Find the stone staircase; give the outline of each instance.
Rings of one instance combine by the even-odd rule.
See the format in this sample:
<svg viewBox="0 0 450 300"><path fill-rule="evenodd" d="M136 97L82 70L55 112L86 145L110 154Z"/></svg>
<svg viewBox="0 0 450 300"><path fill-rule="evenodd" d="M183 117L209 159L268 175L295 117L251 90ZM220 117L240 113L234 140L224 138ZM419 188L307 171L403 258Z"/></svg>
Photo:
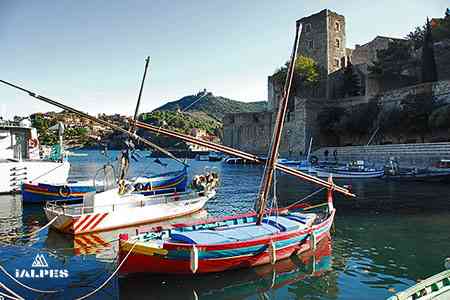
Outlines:
<svg viewBox="0 0 450 300"><path fill-rule="evenodd" d="M450 142L442 142L440 143L428 143L406 144L373 145L365 146L331 147L326 147L316 150L311 154L316 156L321 160L325 160L325 151L328 150L328 160L334 160L333 152L337 150L337 157L338 161L363 160L379 165L383 165L390 157L395 157L399 162L401 166L408 166L425 167L430 165L441 159L450 159Z"/></svg>

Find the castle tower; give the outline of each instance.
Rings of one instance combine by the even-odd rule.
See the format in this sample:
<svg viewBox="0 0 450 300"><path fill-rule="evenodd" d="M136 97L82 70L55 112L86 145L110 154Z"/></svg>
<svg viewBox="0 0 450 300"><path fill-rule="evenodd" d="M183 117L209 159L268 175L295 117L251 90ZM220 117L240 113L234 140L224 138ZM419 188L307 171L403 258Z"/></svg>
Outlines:
<svg viewBox="0 0 450 300"><path fill-rule="evenodd" d="M298 55L301 55L313 58L319 66L320 72L320 82L317 90L314 96L320 98L325 97L329 100L331 92L331 88L328 77L332 73L346 66L346 46L345 23L345 17L327 9L325 9L317 13L303 18L298 21L302 23L302 29L299 42Z"/></svg>

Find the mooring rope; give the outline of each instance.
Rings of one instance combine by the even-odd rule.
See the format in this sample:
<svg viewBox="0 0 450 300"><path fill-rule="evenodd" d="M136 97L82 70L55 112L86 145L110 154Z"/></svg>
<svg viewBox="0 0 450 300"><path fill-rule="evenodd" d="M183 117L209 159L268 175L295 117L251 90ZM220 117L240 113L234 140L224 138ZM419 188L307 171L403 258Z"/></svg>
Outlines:
<svg viewBox="0 0 450 300"><path fill-rule="evenodd" d="M304 201L317 194L326 188L324 187L323 187L319 189L310 194L303 198L291 204L286 207L288 209Z"/></svg>
<svg viewBox="0 0 450 300"><path fill-rule="evenodd" d="M64 164L64 162L61 163L61 164L50 170L46 172L45 172L37 177L29 181L31 182L35 181L40 178L44 176L49 174L55 170L63 166Z"/></svg>
<svg viewBox="0 0 450 300"><path fill-rule="evenodd" d="M6 285L0 282L0 287L1 287L11 294L15 296L14 297L0 292L0 296L1 295L6 298L17 300L22 300L26 299L24 298L7 287L6 286Z"/></svg>
<svg viewBox="0 0 450 300"><path fill-rule="evenodd" d="M58 217L59 216L55 216L51 221L44 226L33 232L24 234L18 235L11 237L4 237L0 239L0 241L2 241L13 238L20 238L29 237L34 235L38 233L51 225Z"/></svg>
<svg viewBox="0 0 450 300"><path fill-rule="evenodd" d="M85 295L76 299L76 300L80 300L85 299L93 295L99 291L114 277L121 267L125 262L129 256L136 245L138 241L136 240L133 244L132 246L123 260L116 269L105 282L96 289Z"/></svg>
<svg viewBox="0 0 450 300"><path fill-rule="evenodd" d="M1 270L10 278L15 282L21 286L27 289L35 292L44 293L55 293L59 291L57 290L42 290L31 287L21 282L15 278L6 271L2 265L0 265L0 270Z"/></svg>

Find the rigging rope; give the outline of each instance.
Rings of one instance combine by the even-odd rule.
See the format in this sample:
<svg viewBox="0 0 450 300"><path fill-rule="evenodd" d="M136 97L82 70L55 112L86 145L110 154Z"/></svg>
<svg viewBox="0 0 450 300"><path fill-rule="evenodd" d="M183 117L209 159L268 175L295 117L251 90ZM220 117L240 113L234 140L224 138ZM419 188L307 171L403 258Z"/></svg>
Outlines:
<svg viewBox="0 0 450 300"><path fill-rule="evenodd" d="M64 163L63 161L61 164L54 168L46 172L31 180L29 181L31 182L35 181L40 178L48 174L61 167L65 164Z"/></svg>
<svg viewBox="0 0 450 300"><path fill-rule="evenodd" d="M303 198L293 203L286 207L288 209L304 201L317 194L326 188L324 187L321 188L315 191Z"/></svg>
<svg viewBox="0 0 450 300"><path fill-rule="evenodd" d="M24 300L24 298L7 287L2 283L0 281L0 287L1 287L13 295L14 295L14 297L3 293L0 293L0 295L4 296L6 298L17 300Z"/></svg>
<svg viewBox="0 0 450 300"><path fill-rule="evenodd" d="M83 296L76 298L76 300L80 300L85 299L93 295L99 291L114 277L121 267L125 262L131 253L134 248L137 244L138 241L136 240L128 252L124 259L119 265L117 268L104 283L94 290L87 294Z"/></svg>
<svg viewBox="0 0 450 300"><path fill-rule="evenodd" d="M21 286L27 289L35 292L44 293L55 293L59 291L57 290L42 290L31 287L21 282L15 278L6 271L2 265L0 265L0 270L1 270L10 278L15 282Z"/></svg>

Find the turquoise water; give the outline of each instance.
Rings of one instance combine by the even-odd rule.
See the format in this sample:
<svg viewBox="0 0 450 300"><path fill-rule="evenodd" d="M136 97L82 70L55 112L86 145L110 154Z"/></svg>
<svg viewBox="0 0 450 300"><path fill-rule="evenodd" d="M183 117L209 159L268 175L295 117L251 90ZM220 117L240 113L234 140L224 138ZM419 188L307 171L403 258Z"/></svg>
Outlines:
<svg viewBox="0 0 450 300"><path fill-rule="evenodd" d="M405 184L385 182L381 180L359 181L338 183L351 185L358 198L352 199L336 196L335 204L338 209L332 241L324 246L326 250L308 254L296 260L285 260L274 265L203 276L187 277L144 275L124 278L114 277L112 281L92 298L105 299L216 299L383 299L433 274L442 271L444 258L450 256L450 237L449 184ZM22 206L20 196L2 195L0 199L0 264L14 277L18 269L21 282L38 289L58 291L51 294L30 291L20 286L0 270L0 283L27 299L72 299L86 294L102 284L116 268L116 237L119 232L135 233L135 228L127 229L74 239L54 231L45 229L35 238L16 239L15 235L34 231L47 223L41 206ZM206 166L217 168L221 174L222 184L215 199L209 201L205 211L192 217L199 218L229 214L246 211L253 207L263 168L256 166L227 166L219 162L210 163L191 161L190 174L202 172ZM294 202L317 188L293 178L278 174L277 179L277 194L280 205ZM72 165L71 178L89 178L106 160L96 151L89 151L86 157L71 157ZM47 269L59 275L61 271L67 271L67 277L59 278L27 278L22 271L29 271L37 254L42 254L48 265ZM131 173L135 175L157 173L180 168L170 161L167 168L154 163L154 159L145 158L132 165ZM317 201L323 200L326 194L318 194ZM0 293L7 293L1 286ZM112 152L110 157L115 158L116 153Z"/></svg>

